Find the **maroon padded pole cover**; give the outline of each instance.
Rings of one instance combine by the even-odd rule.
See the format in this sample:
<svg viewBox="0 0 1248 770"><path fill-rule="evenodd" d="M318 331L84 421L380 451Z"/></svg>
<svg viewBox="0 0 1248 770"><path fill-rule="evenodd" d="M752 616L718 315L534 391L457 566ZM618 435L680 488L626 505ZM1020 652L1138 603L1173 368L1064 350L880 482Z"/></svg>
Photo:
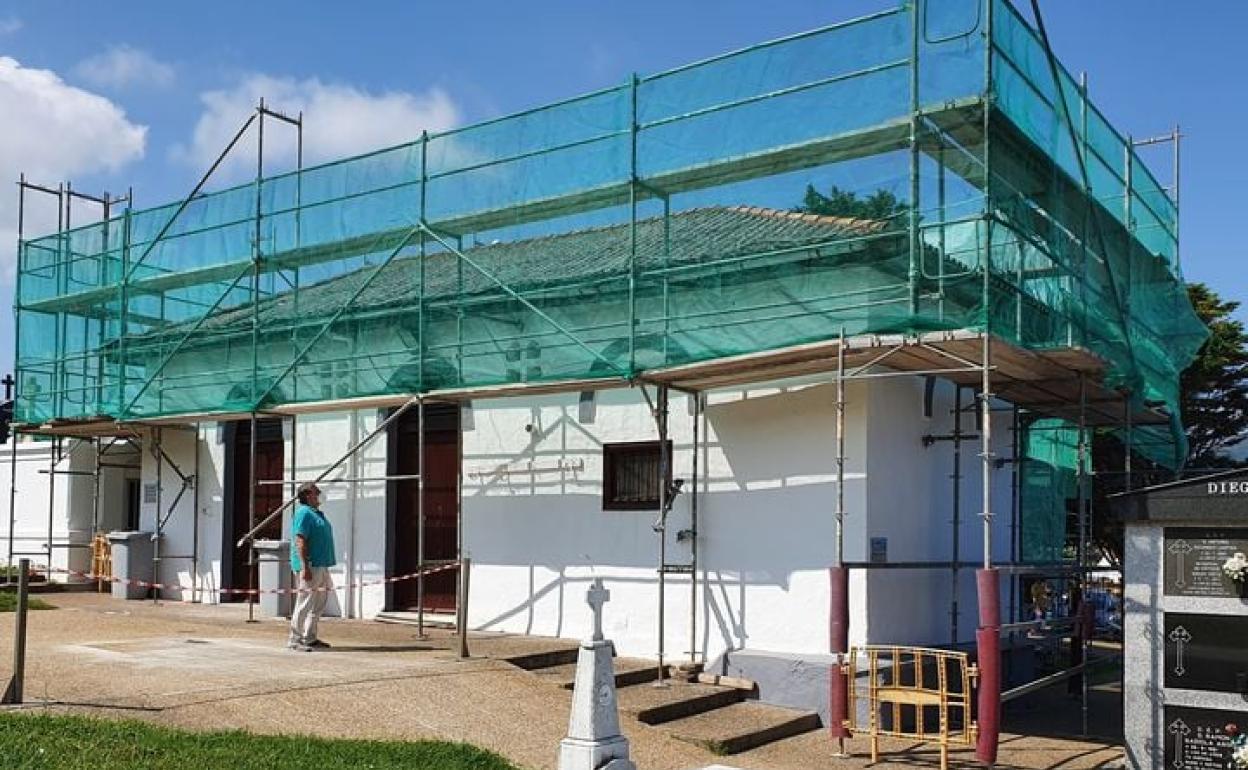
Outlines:
<svg viewBox="0 0 1248 770"><path fill-rule="evenodd" d="M976 572L976 576L980 626L976 633L979 680L977 719L978 729L976 756L979 761L990 766L997 760L1000 726L1001 696L1000 661L1000 606L999 573L994 569L983 569Z"/></svg>
<svg viewBox="0 0 1248 770"><path fill-rule="evenodd" d="M830 567L830 648L833 654L848 652L849 621L848 567ZM831 671L830 682L830 736L836 738L849 738L851 733L843 725L848 718L848 681L840 666L834 664Z"/></svg>

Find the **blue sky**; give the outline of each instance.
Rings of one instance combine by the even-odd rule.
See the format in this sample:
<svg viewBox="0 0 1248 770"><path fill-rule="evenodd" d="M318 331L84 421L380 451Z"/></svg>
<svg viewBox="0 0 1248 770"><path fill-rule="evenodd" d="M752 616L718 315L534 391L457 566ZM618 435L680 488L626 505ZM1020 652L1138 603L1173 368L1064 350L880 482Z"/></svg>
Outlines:
<svg viewBox="0 0 1248 770"><path fill-rule="evenodd" d="M650 72L896 4L897 0L657 2L487 1L450 3L170 2L85 3L0 1L0 63L9 58L8 76L27 78L26 97L39 88L53 96L73 92L76 112L55 114L47 103L20 102L2 86L6 70L0 67L0 263L11 265L15 208L9 183L23 169L52 184L70 177L78 189L121 191L132 185L140 207L184 196L238 118L233 111L266 91L280 108L296 109L304 100L339 109L341 118L308 125L325 154L414 138L422 127L469 123L624 81L632 71ZM1186 276L1211 283L1228 298L1248 300L1247 250L1238 232L1248 197L1248 164L1239 135L1248 119L1244 82L1248 79L1248 3L1232 0L1182 4L1160 0L1047 1L1044 5L1050 36L1059 55L1072 71L1088 70L1093 98L1119 129L1140 136L1164 133L1180 122L1184 131L1182 245ZM11 361L10 314L4 312L0 333L0 361ZM1160 179L1170 179L1168 149L1149 157ZM0 302L9 305L9 267L0 273Z"/></svg>

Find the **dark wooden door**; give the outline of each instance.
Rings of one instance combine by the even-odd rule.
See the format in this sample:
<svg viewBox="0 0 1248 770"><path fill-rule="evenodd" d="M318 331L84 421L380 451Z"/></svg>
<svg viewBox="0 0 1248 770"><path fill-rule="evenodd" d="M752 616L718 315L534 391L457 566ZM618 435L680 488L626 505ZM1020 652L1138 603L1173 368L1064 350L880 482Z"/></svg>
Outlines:
<svg viewBox="0 0 1248 770"><path fill-rule="evenodd" d="M250 472L250 421L241 421L233 424L230 451L230 486L228 519L230 536L226 546L229 552L230 569L225 579L225 588L250 588L258 585L258 576L253 565L250 577L248 571L249 549L234 547L239 539L251 529L249 490L251 485ZM284 449L280 420L261 420L257 422L256 468L258 480L282 480L284 472ZM256 489L255 520L260 521L284 502L283 495L287 490L278 484L257 484ZM282 537L282 520L280 516L263 529L256 539L278 539ZM227 601L245 601L246 595L227 594L222 597Z"/></svg>
<svg viewBox="0 0 1248 770"><path fill-rule="evenodd" d="M459 409L457 405L427 404L425 408L424 537L425 562L457 559L458 554L458 486L460 467ZM394 575L414 573L419 565L419 485L416 480L396 482ZM398 474L419 474L418 416L413 408L400 419L392 472ZM428 576L425 580L425 609L452 612L456 606L456 572L452 570ZM418 583L414 579L397 582L392 593L394 609L415 609L418 604Z"/></svg>

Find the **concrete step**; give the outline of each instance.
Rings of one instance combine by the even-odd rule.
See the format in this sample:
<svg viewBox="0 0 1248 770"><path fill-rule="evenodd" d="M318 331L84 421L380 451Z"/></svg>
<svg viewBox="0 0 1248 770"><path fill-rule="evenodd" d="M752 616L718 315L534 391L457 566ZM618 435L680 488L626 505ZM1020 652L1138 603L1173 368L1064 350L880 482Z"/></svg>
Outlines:
<svg viewBox="0 0 1248 770"><path fill-rule="evenodd" d="M639 684L618 690L618 699L621 712L632 716L645 724L656 725L718 709L741 701L745 694L738 689L718 686L677 682L672 682L666 687L656 687L652 684Z"/></svg>
<svg viewBox="0 0 1248 770"><path fill-rule="evenodd" d="M697 745L719 755L736 754L775 741L812 731L821 727L821 721L817 713L753 702L740 702L711 711L690 716L665 724L664 729L677 739Z"/></svg>
<svg viewBox="0 0 1248 770"><path fill-rule="evenodd" d="M419 624L418 613L411 611L386 611L376 615L374 621L384 623L415 626ZM426 628L451 629L455 628L456 622L456 616L452 613L448 613L425 611L423 623Z"/></svg>
<svg viewBox="0 0 1248 770"><path fill-rule="evenodd" d="M616 658L613 663L617 689L653 681L657 678L657 668L655 662L641 659ZM576 669L576 662L532 670L532 673L565 689L571 690L574 686Z"/></svg>
<svg viewBox="0 0 1248 770"><path fill-rule="evenodd" d="M507 656L500 658L509 664L528 671L535 671L567 666L575 667L579 651L578 645L564 648L559 648L527 653L521 653Z"/></svg>

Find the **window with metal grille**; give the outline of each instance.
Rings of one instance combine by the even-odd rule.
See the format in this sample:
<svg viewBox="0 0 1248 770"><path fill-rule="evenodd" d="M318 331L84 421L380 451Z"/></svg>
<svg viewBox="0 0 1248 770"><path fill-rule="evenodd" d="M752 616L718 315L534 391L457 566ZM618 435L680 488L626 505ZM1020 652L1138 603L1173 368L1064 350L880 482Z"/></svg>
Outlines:
<svg viewBox="0 0 1248 770"><path fill-rule="evenodd" d="M661 453L659 441L603 444L604 472L604 483L603 510L658 510L659 504ZM670 485L671 475L671 464L669 459L666 482ZM671 441L667 446L669 458L671 453Z"/></svg>

